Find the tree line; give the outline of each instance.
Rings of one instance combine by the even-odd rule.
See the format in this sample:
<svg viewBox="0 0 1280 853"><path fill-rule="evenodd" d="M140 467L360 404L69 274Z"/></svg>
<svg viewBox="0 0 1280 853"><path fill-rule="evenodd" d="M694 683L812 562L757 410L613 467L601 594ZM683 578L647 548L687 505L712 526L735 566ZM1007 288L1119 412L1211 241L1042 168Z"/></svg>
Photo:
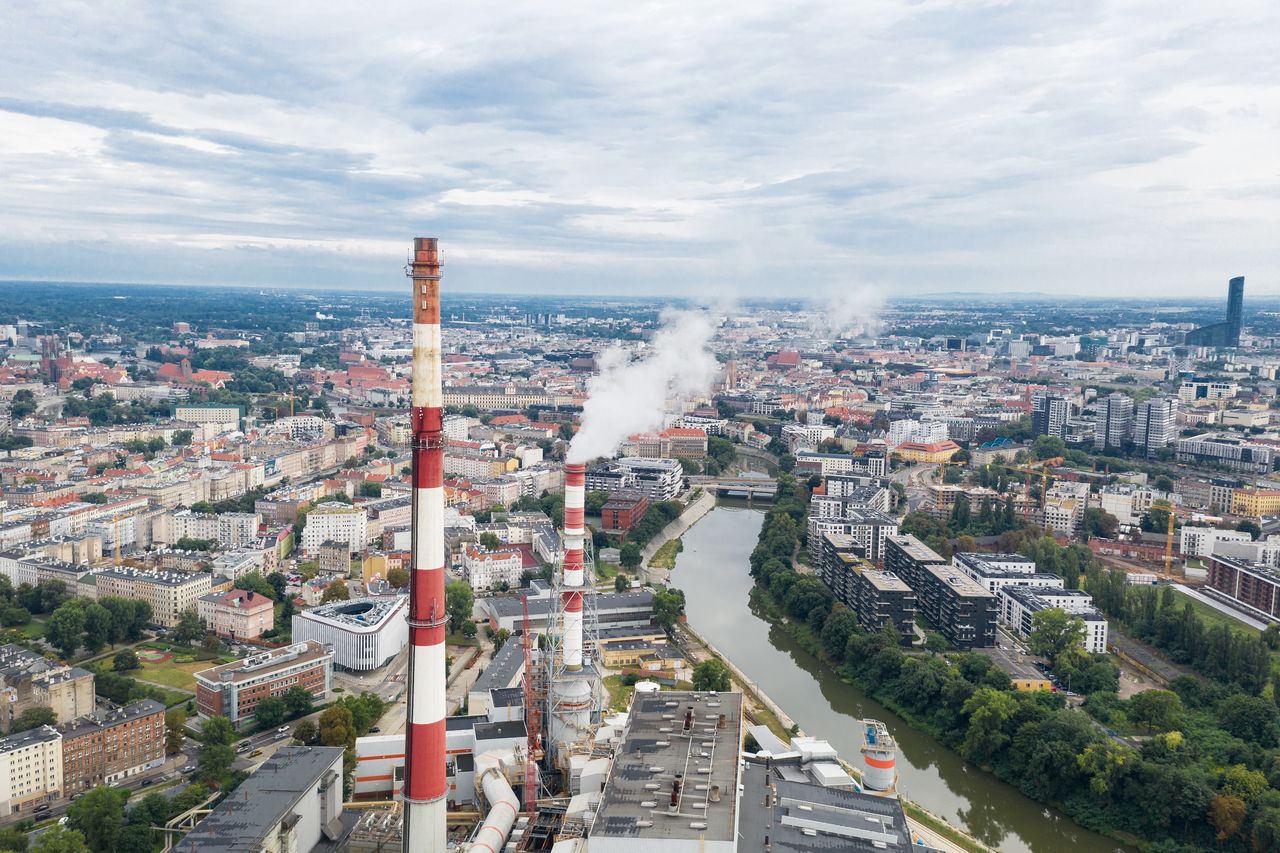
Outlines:
<svg viewBox="0 0 1280 853"><path fill-rule="evenodd" d="M800 541L799 525L804 513L804 489L785 475L779 478L778 501L766 516L751 562L756 583L752 601L767 612L787 617L785 628L811 651L915 726L1038 801L1061 808L1081 825L1100 831L1145 839L1144 851L1184 853L1210 848L1237 851L1273 849L1280 841L1280 716L1271 686L1255 697L1232 686L1189 677L1176 680L1167 691L1144 691L1127 700L1118 699L1114 665L1104 657L1086 654L1068 620L1040 620L1036 644L1053 656L1057 671L1074 668L1087 713L1067 708L1062 694L1047 691L1023 692L1013 689L1008 675L980 653L937 654L903 650L899 633L892 624L875 633L861 630L854 614L838 603L818 579L794 572L789 559ZM1039 557L1066 562L1068 549L1038 539L1026 544ZM1146 739L1107 732L1107 725L1142 732ZM1098 570L1090 560L1083 572Z"/></svg>

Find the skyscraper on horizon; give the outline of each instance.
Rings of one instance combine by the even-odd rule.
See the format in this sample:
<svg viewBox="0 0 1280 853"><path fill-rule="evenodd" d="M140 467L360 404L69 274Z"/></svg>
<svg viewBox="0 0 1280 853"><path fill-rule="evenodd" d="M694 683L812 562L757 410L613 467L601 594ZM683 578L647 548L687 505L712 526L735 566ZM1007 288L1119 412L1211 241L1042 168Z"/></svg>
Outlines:
<svg viewBox="0 0 1280 853"><path fill-rule="evenodd" d="M1227 315L1225 321L1198 328L1188 333L1185 339L1185 344L1193 346L1238 347L1242 327L1243 305L1244 277L1238 276L1229 280Z"/></svg>

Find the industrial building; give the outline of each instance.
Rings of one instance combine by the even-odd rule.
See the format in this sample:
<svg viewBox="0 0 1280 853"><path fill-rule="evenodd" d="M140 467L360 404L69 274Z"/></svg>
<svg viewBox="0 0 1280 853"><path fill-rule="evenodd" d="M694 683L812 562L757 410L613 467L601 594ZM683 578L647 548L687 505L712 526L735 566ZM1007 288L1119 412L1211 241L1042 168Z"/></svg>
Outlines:
<svg viewBox="0 0 1280 853"><path fill-rule="evenodd" d="M955 647L964 651L995 645L997 606L996 596L963 572L952 566L913 536L890 536L886 550L885 567L907 583L917 594L919 613Z"/></svg>
<svg viewBox="0 0 1280 853"><path fill-rule="evenodd" d="M737 853L739 826L739 752L742 739L741 695L683 692L636 694L591 826L588 848L592 853L703 853Z"/></svg>
<svg viewBox="0 0 1280 853"><path fill-rule="evenodd" d="M312 640L332 649L334 665L350 671L367 671L380 667L405 648L408 635L407 609L408 599L404 594L385 597L367 597L329 603L294 615L292 623L292 637L295 643Z"/></svg>
<svg viewBox="0 0 1280 853"><path fill-rule="evenodd" d="M344 821L343 796L343 747L286 746L281 748L235 790L234 795L226 797L182 840L179 850L194 850L200 853L256 853L260 851L312 851L322 842L336 842L345 837L355 822L354 814Z"/></svg>
<svg viewBox="0 0 1280 853"><path fill-rule="evenodd" d="M522 597L527 597L531 630L544 633L555 620L557 603L553 598L551 586L535 579L527 591L522 590L515 595L485 598L477 602L481 613L495 631L504 628L513 632L521 629L523 621ZM584 592L585 596L593 600L600 629L617 628L642 628L652 624L653 593L645 589L616 593L596 593L589 586Z"/></svg>

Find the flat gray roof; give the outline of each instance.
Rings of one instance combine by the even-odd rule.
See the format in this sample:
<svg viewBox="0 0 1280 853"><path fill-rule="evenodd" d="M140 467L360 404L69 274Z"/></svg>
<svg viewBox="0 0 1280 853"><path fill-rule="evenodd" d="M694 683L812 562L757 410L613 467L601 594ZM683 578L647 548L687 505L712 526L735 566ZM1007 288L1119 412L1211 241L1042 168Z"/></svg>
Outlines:
<svg viewBox="0 0 1280 853"><path fill-rule="evenodd" d="M741 694L679 691L635 695L623 741L614 759L590 837L733 842L735 838L737 789L741 738ZM676 774L683 774L675 811L670 806ZM692 724L689 733L685 733L684 723L690 708ZM717 800L712 795L711 787L718 787Z"/></svg>
<svg viewBox="0 0 1280 853"><path fill-rule="evenodd" d="M496 688L506 688L511 686L524 663L522 644L512 636L498 651L470 689L471 693L487 691Z"/></svg>
<svg viewBox="0 0 1280 853"><path fill-rule="evenodd" d="M742 812L739 826L740 850L764 850L766 836L774 853L819 853L823 851L876 851L920 851L938 853L935 848L913 845L900 802L896 798L869 794L786 779L776 763L766 769L766 764L748 761L743 776ZM765 807L767 794L770 805Z"/></svg>
<svg viewBox="0 0 1280 853"><path fill-rule="evenodd" d="M205 853L258 853L264 846L264 834L273 830L304 796L320 783L325 772L343 753L342 747L316 747L286 746L281 748L175 846L175 850L193 849ZM340 777L332 783L342 785Z"/></svg>

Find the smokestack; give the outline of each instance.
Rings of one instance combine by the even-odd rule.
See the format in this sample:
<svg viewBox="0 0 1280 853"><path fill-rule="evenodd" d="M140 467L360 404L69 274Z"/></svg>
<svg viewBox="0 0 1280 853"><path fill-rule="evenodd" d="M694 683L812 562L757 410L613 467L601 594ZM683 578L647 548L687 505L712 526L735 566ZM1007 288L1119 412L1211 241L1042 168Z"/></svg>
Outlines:
<svg viewBox="0 0 1280 853"><path fill-rule="evenodd" d="M584 556L583 552L585 499L585 462L565 464L564 548L565 552L563 567L563 635L562 643L564 664L568 671L579 671L582 667L583 635L583 614L582 589L584 582Z"/></svg>
<svg viewBox="0 0 1280 853"><path fill-rule="evenodd" d="M413 281L412 451L413 502L412 507L412 570L410 575L408 619L411 651L408 679L407 728L405 753L403 853L442 853L446 850L445 685L445 602L443 520L444 515L441 344L439 289L441 265L436 238L415 238L407 273Z"/></svg>

